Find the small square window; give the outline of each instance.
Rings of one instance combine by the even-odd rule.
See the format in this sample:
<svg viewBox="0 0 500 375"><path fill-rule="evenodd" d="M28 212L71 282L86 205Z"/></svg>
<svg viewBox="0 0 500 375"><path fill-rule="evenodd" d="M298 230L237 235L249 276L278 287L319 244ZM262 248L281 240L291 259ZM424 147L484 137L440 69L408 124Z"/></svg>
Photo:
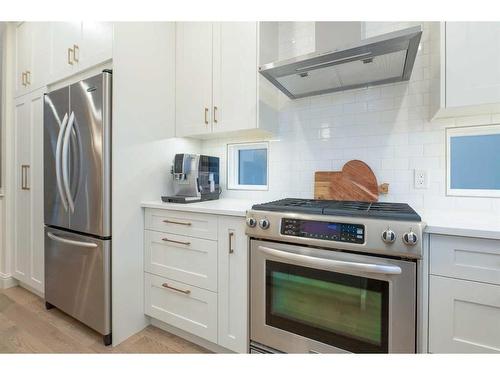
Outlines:
<svg viewBox="0 0 500 375"><path fill-rule="evenodd" d="M228 189L253 190L268 190L268 142L260 143L228 144Z"/></svg>

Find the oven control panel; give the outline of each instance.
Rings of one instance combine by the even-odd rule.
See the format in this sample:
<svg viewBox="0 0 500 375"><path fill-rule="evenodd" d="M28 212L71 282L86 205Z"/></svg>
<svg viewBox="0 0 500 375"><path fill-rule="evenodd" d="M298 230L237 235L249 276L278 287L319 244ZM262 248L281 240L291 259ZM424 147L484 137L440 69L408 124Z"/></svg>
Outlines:
<svg viewBox="0 0 500 375"><path fill-rule="evenodd" d="M281 223L281 234L291 236L323 240L362 244L365 242L365 229L364 225L358 224L350 224L334 222L317 221L286 218L282 218Z"/></svg>

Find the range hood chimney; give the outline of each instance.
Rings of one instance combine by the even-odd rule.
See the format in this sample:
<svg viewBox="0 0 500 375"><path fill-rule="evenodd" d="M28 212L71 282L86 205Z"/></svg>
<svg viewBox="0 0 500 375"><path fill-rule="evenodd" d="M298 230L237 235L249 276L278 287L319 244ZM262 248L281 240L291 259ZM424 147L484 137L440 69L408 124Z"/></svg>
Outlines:
<svg viewBox="0 0 500 375"><path fill-rule="evenodd" d="M259 72L291 99L295 99L339 91L344 91L364 87L409 80L410 78L422 32L421 25L362 40L362 22L315 22L315 39L316 51L305 55L263 65L259 67Z"/></svg>

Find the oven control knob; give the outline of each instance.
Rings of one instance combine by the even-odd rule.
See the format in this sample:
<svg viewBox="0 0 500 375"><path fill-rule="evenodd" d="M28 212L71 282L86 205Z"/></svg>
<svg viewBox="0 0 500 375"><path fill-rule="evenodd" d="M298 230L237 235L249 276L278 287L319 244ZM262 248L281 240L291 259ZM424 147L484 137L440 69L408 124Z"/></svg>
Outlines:
<svg viewBox="0 0 500 375"><path fill-rule="evenodd" d="M396 239L396 235L394 231L390 229L386 229L382 234L382 240L386 243L390 244L394 243Z"/></svg>
<svg viewBox="0 0 500 375"><path fill-rule="evenodd" d="M259 224L260 228L264 229L268 229L270 227L270 223L268 219L261 219L260 221L259 219Z"/></svg>
<svg viewBox="0 0 500 375"><path fill-rule="evenodd" d="M406 245L413 246L417 243L418 239L417 234L410 230L410 232L408 232L404 233L403 237L403 241Z"/></svg>
<svg viewBox="0 0 500 375"><path fill-rule="evenodd" d="M248 227L254 228L256 226L257 222L257 220L256 219L252 217L248 217L246 220L246 223Z"/></svg>

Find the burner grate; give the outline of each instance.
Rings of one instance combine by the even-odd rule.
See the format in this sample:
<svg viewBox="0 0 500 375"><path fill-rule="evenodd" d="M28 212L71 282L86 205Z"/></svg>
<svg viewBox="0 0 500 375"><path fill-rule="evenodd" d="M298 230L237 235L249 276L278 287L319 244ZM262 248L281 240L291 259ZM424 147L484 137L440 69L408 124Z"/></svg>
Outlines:
<svg viewBox="0 0 500 375"><path fill-rule="evenodd" d="M255 210L317 214L340 216L351 216L375 218L408 221L421 221L420 217L408 204L402 203L378 202L342 201L287 198L285 199L255 205L251 208Z"/></svg>

